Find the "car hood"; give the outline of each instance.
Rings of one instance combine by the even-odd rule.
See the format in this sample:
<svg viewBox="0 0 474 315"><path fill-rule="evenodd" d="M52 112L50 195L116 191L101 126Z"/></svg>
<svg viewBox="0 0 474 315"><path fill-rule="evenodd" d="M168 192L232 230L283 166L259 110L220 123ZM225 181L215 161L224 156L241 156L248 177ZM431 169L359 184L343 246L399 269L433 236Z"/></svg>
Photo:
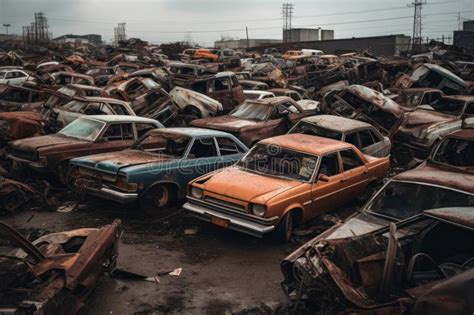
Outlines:
<svg viewBox="0 0 474 315"><path fill-rule="evenodd" d="M303 184L301 182L262 175L246 171L238 167L231 167L216 173L207 180L203 185L205 190L214 193L236 199L249 202L253 202L261 204L265 204L268 200L290 189Z"/></svg>
<svg viewBox="0 0 474 315"><path fill-rule="evenodd" d="M456 117L435 111L419 109L411 112L406 115L406 119L402 129L425 129L428 127L437 125L452 121L457 119Z"/></svg>
<svg viewBox="0 0 474 315"><path fill-rule="evenodd" d="M73 159L70 163L77 165L96 169L104 172L117 174L122 168L152 163L163 163L178 159L172 156L161 154L154 154L138 150L131 149L122 151L99 154Z"/></svg>
<svg viewBox="0 0 474 315"><path fill-rule="evenodd" d="M59 149L63 147L68 147L72 145L81 144L86 144L90 142L82 140L71 138L62 137L54 135L48 135L46 136L35 137L18 140L11 142L11 147L18 150L27 151L34 151L48 149Z"/></svg>
<svg viewBox="0 0 474 315"><path fill-rule="evenodd" d="M260 122L252 120L244 119L227 115L227 116L212 117L194 120L190 123L194 126L204 128L208 128L218 130L233 132L239 132L243 129L249 127L254 126L260 123Z"/></svg>

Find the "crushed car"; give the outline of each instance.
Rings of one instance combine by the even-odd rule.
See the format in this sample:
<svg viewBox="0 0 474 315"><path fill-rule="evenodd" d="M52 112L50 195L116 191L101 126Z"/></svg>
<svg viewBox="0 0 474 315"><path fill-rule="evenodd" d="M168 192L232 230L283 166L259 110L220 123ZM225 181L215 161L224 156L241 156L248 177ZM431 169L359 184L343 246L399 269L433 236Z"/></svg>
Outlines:
<svg viewBox="0 0 474 315"><path fill-rule="evenodd" d="M100 228L85 228L69 231L46 234L31 242L12 227L0 220L0 267L0 314L76 314L85 304L99 277L106 272L111 273L115 268L118 255L118 244L122 234L121 224L120 220L116 220L112 223Z"/></svg>
<svg viewBox="0 0 474 315"><path fill-rule="evenodd" d="M290 134L261 140L241 159L233 166L226 169L199 177L189 183L187 201L183 207L192 216L227 229L231 229L257 237L273 232L277 239L287 242L291 237L294 227L315 218L320 215L337 208L363 194L369 188L384 178L389 168L390 162L387 157L379 158L366 156L351 144L331 139L301 134Z"/></svg>

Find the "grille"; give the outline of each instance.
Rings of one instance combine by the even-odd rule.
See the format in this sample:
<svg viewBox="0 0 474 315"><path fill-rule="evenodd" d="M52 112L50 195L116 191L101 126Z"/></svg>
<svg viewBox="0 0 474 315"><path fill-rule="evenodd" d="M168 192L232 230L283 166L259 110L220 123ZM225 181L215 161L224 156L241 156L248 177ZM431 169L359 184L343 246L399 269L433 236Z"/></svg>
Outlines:
<svg viewBox="0 0 474 315"><path fill-rule="evenodd" d="M246 212L246 210L244 206L237 204L229 202L208 196L203 199L207 202L218 205L235 210L239 211L243 211Z"/></svg>
<svg viewBox="0 0 474 315"><path fill-rule="evenodd" d="M11 149L10 154L19 158L28 160L32 161L36 160L36 156L34 151L27 151L15 149Z"/></svg>

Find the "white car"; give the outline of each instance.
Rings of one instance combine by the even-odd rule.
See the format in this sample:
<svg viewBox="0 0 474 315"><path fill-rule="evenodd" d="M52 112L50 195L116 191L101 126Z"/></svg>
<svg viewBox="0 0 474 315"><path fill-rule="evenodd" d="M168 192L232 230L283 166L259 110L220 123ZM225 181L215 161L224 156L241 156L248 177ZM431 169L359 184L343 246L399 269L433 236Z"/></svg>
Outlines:
<svg viewBox="0 0 474 315"><path fill-rule="evenodd" d="M244 90L244 95L246 100L260 100L266 98L270 98L275 97L275 94L271 92L258 90Z"/></svg>
<svg viewBox="0 0 474 315"><path fill-rule="evenodd" d="M26 72L20 69L0 69L0 83L12 85L21 85L26 81L32 77Z"/></svg>

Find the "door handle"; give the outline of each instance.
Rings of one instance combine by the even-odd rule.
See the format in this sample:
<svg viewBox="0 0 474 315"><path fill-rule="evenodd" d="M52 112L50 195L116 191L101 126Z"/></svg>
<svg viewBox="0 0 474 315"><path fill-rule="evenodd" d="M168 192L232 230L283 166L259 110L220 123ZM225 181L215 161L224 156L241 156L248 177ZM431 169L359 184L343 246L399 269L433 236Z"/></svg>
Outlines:
<svg viewBox="0 0 474 315"><path fill-rule="evenodd" d="M346 182L348 180L344 178L345 179L341 179L340 182Z"/></svg>

